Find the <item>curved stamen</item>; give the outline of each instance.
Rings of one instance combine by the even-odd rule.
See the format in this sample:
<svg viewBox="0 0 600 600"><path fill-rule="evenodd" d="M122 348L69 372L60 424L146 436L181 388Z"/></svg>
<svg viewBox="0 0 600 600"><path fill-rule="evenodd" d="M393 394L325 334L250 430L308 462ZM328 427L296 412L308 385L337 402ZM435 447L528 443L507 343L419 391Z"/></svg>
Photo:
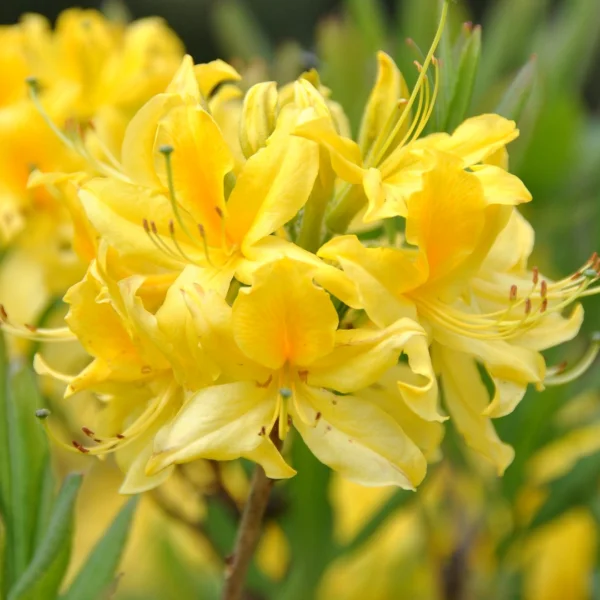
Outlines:
<svg viewBox="0 0 600 600"><path fill-rule="evenodd" d="M0 304L0 328L5 331L17 337L39 342L71 342L77 340L76 336L68 327L50 328L41 328L28 324L17 324L11 321L3 305Z"/></svg>

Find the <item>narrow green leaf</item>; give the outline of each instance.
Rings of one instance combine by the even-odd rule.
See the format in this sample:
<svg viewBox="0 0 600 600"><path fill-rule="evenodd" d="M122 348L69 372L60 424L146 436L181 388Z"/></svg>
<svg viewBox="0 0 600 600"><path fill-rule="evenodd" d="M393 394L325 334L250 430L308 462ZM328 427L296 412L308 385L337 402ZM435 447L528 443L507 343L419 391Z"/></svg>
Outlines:
<svg viewBox="0 0 600 600"><path fill-rule="evenodd" d="M346 4L349 12L354 22L364 41L366 49L373 54L385 47L386 27L385 25L386 21L381 3L377 0L346 0Z"/></svg>
<svg viewBox="0 0 600 600"><path fill-rule="evenodd" d="M66 478L59 493L46 534L37 548L33 557L26 570L9 592L7 600L34 600L38 598L49 598L53 596L39 595L38 585L41 579L47 575L52 575L52 580L56 580L53 571L57 564L64 566L64 547L70 545L73 525L74 507L78 491L82 482L82 474L72 474Z"/></svg>
<svg viewBox="0 0 600 600"><path fill-rule="evenodd" d="M547 81L552 90L561 93L566 89L570 89L577 93L581 86L594 58L595 52L600 41L600 3L596 0L572 0L561 4L560 11L555 19L543 32L541 43L539 50L540 58L545 61Z"/></svg>
<svg viewBox="0 0 600 600"><path fill-rule="evenodd" d="M128 536L138 499L134 497L125 504L104 535L94 548L62 599L67 600L90 600L98 598L107 590L115 579L116 573Z"/></svg>
<svg viewBox="0 0 600 600"><path fill-rule="evenodd" d="M537 69L537 60L535 54L518 72L504 93L494 112L518 122L534 87L536 79Z"/></svg>
<svg viewBox="0 0 600 600"><path fill-rule="evenodd" d="M235 57L250 60L260 57L270 60L273 52L269 41L256 18L245 3L240 0L222 0L215 4L211 13L214 34L221 48L225 53L227 57Z"/></svg>
<svg viewBox="0 0 600 600"><path fill-rule="evenodd" d="M0 389L0 509L6 529L6 557L3 580L5 593L24 572L33 555L40 501L42 496L41 487L45 470L49 467L49 456L47 440L43 431L34 415L35 410L43 406L34 375L30 369L22 366L8 369L5 349L3 343L0 352Z"/></svg>
<svg viewBox="0 0 600 600"><path fill-rule="evenodd" d="M499 76L512 69L516 68L523 57L531 53L533 40L532 34L542 22L549 0L503 0L493 3L484 24L483 31L483 49L480 74L477 81L477 97L485 93Z"/></svg>
<svg viewBox="0 0 600 600"><path fill-rule="evenodd" d="M459 62L456 80L445 123L444 131L452 131L462 122L467 115L470 106L481 53L481 28L476 25L467 39L462 49Z"/></svg>

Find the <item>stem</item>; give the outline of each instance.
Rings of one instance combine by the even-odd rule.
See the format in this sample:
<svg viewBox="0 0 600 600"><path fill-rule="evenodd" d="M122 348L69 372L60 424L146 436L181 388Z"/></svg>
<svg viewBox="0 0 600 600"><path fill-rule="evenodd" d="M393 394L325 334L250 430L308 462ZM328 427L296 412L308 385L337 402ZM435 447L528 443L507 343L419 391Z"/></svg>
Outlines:
<svg viewBox="0 0 600 600"><path fill-rule="evenodd" d="M250 492L243 511L230 564L225 577L225 586L221 600L241 600L247 572L260 537L262 526L262 522L274 480L268 478L260 465L256 465L251 484Z"/></svg>

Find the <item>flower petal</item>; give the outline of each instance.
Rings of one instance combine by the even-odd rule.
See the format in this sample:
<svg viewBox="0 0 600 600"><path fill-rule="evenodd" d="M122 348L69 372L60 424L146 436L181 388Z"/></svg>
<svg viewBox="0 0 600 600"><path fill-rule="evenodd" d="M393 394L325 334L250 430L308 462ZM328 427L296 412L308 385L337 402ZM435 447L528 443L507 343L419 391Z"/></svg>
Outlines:
<svg viewBox="0 0 600 600"><path fill-rule="evenodd" d="M241 245L243 255L249 253L253 244L276 231L296 215L309 198L318 171L319 159L319 150L317 145L309 141L285 134L278 135L274 133L269 144L251 157L246 163L239 176L227 203L229 217L226 224L228 237L234 242Z"/></svg>
<svg viewBox="0 0 600 600"><path fill-rule="evenodd" d="M199 458L218 460L231 460L247 456L255 451L263 441L264 436L261 432L267 431L272 421L275 408L274 388L261 388L254 382L240 382L208 387L194 394L183 407L174 419L169 429L163 436L157 437L153 456L148 463L147 474L156 473L172 464L189 462ZM273 445L272 449L266 448L255 455L268 466L275 462L270 455L277 451Z"/></svg>
<svg viewBox="0 0 600 600"><path fill-rule="evenodd" d="M512 448L500 441L489 418L482 414L485 410L488 403L488 393L473 359L463 354L437 346L436 354L440 362L442 385L444 392L445 402L455 425L467 443L473 450L493 463L496 467L498 475L502 475L507 467L513 461L514 453Z"/></svg>
<svg viewBox="0 0 600 600"><path fill-rule="evenodd" d="M331 352L311 365L307 375L310 385L328 388L344 393L354 392L370 385L380 378L389 368L396 364L403 349L409 341L416 336L426 337L425 331L415 321L405 318L384 329L364 329L340 330L336 331L335 346Z"/></svg>
<svg viewBox="0 0 600 600"><path fill-rule="evenodd" d="M313 284L311 274L312 268L308 265L287 259L283 259L264 266L255 273L253 287L241 289L234 303L232 316L235 340L245 354L257 362L272 369L278 369L288 362L293 365L308 365L331 351L338 322L337 314L327 293Z"/></svg>
<svg viewBox="0 0 600 600"><path fill-rule="evenodd" d="M420 450L391 417L375 405L351 396L336 396L328 392L300 385L297 391L297 401L300 405L302 414L314 419L314 425L307 425L299 416L294 419L295 426L310 449L320 461L326 464L346 478L366 486L396 485L411 490L423 480L426 470L426 462Z"/></svg>

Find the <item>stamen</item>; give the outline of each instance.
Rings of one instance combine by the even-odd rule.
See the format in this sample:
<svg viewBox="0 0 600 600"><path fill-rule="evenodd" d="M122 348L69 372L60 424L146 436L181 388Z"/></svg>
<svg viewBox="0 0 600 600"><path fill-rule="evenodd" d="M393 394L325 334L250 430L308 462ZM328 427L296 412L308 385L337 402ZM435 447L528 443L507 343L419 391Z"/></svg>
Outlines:
<svg viewBox="0 0 600 600"><path fill-rule="evenodd" d="M36 411L36 416L41 419L48 434L58 445L72 452L78 452L98 456L104 455L125 447L134 441L156 422L175 396L176 384L172 383L161 396L152 399L144 411L123 433L119 433L112 437L108 436L104 437L98 435L87 427L82 427L83 433L97 442L97 446L84 446L75 440L65 443L49 424L50 411Z"/></svg>
<svg viewBox="0 0 600 600"><path fill-rule="evenodd" d="M548 376L544 380L544 384L550 386L566 384L573 381L585 373L594 362L600 350L600 332L595 332L592 336L590 345L584 355L580 360L573 368Z"/></svg>
<svg viewBox="0 0 600 600"><path fill-rule="evenodd" d="M374 166L378 164L389 148L391 144L404 125L417 96L421 96L421 89L427 76L427 71L442 36L447 16L448 10L449 0L444 0L439 25L428 53L424 60L417 80L405 109L383 146L375 156L375 159L370 166Z"/></svg>
<svg viewBox="0 0 600 600"><path fill-rule="evenodd" d="M202 240L203 244L204 251L206 259L209 264L210 265L214 267L214 265L210 259L209 250L207 239L206 235L205 230L202 224L198 224L198 230Z"/></svg>
<svg viewBox="0 0 600 600"><path fill-rule="evenodd" d="M0 304L0 328L6 332L20 338L41 342L71 342L77 339L76 335L67 327L53 328L39 328L29 324L19 324L11 322L4 306Z"/></svg>

